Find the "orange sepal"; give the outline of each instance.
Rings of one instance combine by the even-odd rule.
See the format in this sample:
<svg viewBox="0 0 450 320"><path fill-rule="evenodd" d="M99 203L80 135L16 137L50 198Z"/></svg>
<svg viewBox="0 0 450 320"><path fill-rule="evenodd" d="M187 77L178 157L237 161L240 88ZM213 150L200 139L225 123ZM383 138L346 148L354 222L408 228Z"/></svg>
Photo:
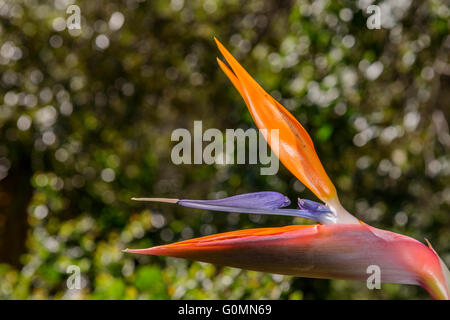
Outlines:
<svg viewBox="0 0 450 320"><path fill-rule="evenodd" d="M306 131L296 119L279 103L264 90L245 70L218 40L215 39L218 47L228 63L231 67L232 71L224 64L219 62L221 68L231 81L243 98L258 128L270 130L279 129L279 144L274 146L278 142L270 140L270 133L265 137L268 143L277 155L286 168L293 174L322 200L325 202L337 198L336 189L327 175L322 165L314 148L312 140Z"/></svg>

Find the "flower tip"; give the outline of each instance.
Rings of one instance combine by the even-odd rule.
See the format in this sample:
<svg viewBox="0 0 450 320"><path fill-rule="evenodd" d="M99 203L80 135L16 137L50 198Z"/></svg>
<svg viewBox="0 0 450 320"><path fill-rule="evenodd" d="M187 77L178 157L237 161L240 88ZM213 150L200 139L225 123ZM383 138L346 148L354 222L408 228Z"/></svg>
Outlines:
<svg viewBox="0 0 450 320"><path fill-rule="evenodd" d="M214 37L214 40L217 46L222 53L225 51L226 52L228 52L221 42L217 39L219 38Z"/></svg>
<svg viewBox="0 0 450 320"><path fill-rule="evenodd" d="M152 247L154 248L140 249L129 249L129 248L122 250L122 252L127 253L137 254L152 255L158 255L158 252L161 250L158 250L158 247Z"/></svg>
<svg viewBox="0 0 450 320"><path fill-rule="evenodd" d="M435 252L430 242L427 238L424 238L429 248Z"/></svg>
<svg viewBox="0 0 450 320"><path fill-rule="evenodd" d="M130 199L136 201L158 202L169 203L176 203L180 200L179 199L169 198L138 198L134 197Z"/></svg>
<svg viewBox="0 0 450 320"><path fill-rule="evenodd" d="M143 250L141 249L131 249L127 248L121 251L124 253L139 253L140 250Z"/></svg>

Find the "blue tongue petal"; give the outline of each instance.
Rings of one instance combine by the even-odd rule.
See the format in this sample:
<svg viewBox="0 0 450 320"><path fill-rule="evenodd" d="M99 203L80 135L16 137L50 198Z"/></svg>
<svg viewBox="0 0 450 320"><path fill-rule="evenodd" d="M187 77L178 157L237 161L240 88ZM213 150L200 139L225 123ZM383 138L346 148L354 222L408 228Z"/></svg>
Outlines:
<svg viewBox="0 0 450 320"><path fill-rule="evenodd" d="M208 205L222 207L229 207L251 209L278 209L289 205L291 200L282 194L277 192L266 191L264 192L259 192L243 194L238 195L216 200L182 200L178 201L178 204L183 205L195 204L204 205Z"/></svg>
<svg viewBox="0 0 450 320"><path fill-rule="evenodd" d="M310 200L299 199L299 205L300 209L284 209L284 207L290 204L290 200L285 196L277 192L265 191L267 192L260 192L244 194L234 196L216 200L199 200L155 198L133 198L134 200L173 203L186 207L192 208L226 212L274 215L279 215L299 217L305 218L319 222L323 224L331 224L336 223L336 219L334 213L326 206Z"/></svg>

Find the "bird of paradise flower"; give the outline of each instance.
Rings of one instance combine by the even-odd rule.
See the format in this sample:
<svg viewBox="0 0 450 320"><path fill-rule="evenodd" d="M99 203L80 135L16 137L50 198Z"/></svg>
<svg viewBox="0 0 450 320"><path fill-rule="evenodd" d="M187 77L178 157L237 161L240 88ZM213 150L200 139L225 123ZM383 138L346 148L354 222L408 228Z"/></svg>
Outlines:
<svg viewBox="0 0 450 320"><path fill-rule="evenodd" d="M133 198L133 200L175 203L182 206L193 208L229 212L297 216L317 221L316 225L293 225L284 227L251 229L228 232L145 249L126 249L124 252L174 257L263 272L314 278L341 279L365 281L368 277L367 268L373 264L381 269L381 282L417 285L422 286L435 299L449 299L450 283L450 272L428 242L428 247L413 238L369 226L345 210L338 199L336 189L325 171L316 153L311 138L299 122L258 84L216 38L218 47L231 69L217 58L219 66L231 81L244 100L257 126L267 132L273 129L279 129L279 139L272 141L269 134L264 137L287 169L315 194L325 205L310 200L298 199L299 209L285 209L291 203L288 198L278 192L259 192L239 195L217 200L187 200L156 198Z"/></svg>

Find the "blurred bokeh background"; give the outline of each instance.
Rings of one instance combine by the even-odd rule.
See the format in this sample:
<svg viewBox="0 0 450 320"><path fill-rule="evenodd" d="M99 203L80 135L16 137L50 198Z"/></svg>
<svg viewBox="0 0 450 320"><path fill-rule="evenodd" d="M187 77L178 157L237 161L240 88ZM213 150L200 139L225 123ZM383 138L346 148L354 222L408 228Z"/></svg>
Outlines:
<svg viewBox="0 0 450 320"><path fill-rule="evenodd" d="M326 171L337 186L342 203L350 212L371 225L409 235L421 241L427 237L449 266L450 262L450 137L449 133L450 71L449 2L444 0L412 1L330 0L266 1L170 0L76 1L0 0L0 299L252 299L429 299L425 291L419 287L382 284L382 290L367 290L365 283L306 279L252 272L177 259L122 254L124 247L142 248L209 234L244 228L309 223L305 220L286 217L242 215L200 211L168 205L133 203L132 196L152 196L209 199L248 192L271 190L281 192L292 198L318 199L281 166L277 176L261 176L259 165L175 165L170 161L172 131L177 128L192 129L194 120L202 120L204 128L250 128L255 127L241 97L217 66L214 36L218 37L266 89L298 118L311 135ZM379 4L382 10L382 29L372 31L366 27L368 4ZM68 30L66 8L73 3L81 8L81 30ZM69 290L66 284L70 264L82 268L82 290Z"/></svg>

